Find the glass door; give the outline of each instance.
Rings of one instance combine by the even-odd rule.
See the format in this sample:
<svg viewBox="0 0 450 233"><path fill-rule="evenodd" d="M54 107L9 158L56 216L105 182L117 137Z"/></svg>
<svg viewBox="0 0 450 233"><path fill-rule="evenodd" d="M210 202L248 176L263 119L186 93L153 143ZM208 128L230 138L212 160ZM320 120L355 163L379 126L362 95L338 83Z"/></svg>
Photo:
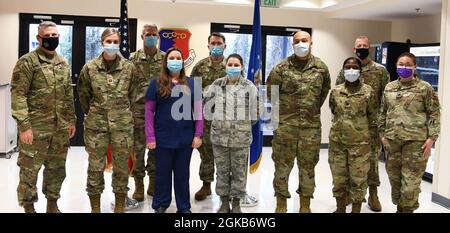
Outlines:
<svg viewBox="0 0 450 233"><path fill-rule="evenodd" d="M43 15L19 13L20 21L19 38L23 38L19 44L19 57L37 48L38 44L36 37L39 23L43 21L54 21L58 26L58 30L60 34L60 43L56 51L66 59L71 67L72 83L74 90L74 100L77 119L76 127L77 131L75 136L71 141L72 146L84 146L84 128L83 124L84 118L84 114L81 109L78 96L76 85L78 83L79 73L86 62L98 56L102 50L100 40L102 31L108 27L118 28L119 18L92 17L84 16L56 15ZM137 19L129 19L130 47L130 51L136 51Z"/></svg>
<svg viewBox="0 0 450 233"><path fill-rule="evenodd" d="M59 45L56 50L58 54L62 55L68 61L70 66L72 66L72 54L73 32L73 26L71 25L58 25L58 29L60 36L59 41ZM30 24L29 27L29 53L37 48L39 44L37 39L36 36L38 32L38 25L40 24Z"/></svg>
<svg viewBox="0 0 450 233"><path fill-rule="evenodd" d="M261 28L262 56L262 60L263 83L264 85L272 69L280 62L294 53L292 44L293 36L296 32L301 30L312 33L312 28L286 27L262 26ZM221 32L226 38L227 49L225 51L224 55L227 56L233 53L238 53L243 57L245 67L248 67L252 40L252 25L223 24L219 23L211 23L211 32ZM264 142L271 141L269 140L273 135L273 127L270 120L270 117L264 116L263 118L262 127L264 132L264 136L269 138ZM267 100L265 102L266 112L270 113L271 105ZM266 96L266 91L263 87L263 96Z"/></svg>

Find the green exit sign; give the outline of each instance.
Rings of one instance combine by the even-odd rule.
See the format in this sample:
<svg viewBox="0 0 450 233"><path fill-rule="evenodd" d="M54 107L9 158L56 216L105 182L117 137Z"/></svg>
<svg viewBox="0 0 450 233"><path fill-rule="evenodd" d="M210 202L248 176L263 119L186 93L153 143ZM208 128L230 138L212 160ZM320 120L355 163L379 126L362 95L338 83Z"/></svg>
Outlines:
<svg viewBox="0 0 450 233"><path fill-rule="evenodd" d="M276 0L261 0L261 5L264 7L278 7L278 1Z"/></svg>

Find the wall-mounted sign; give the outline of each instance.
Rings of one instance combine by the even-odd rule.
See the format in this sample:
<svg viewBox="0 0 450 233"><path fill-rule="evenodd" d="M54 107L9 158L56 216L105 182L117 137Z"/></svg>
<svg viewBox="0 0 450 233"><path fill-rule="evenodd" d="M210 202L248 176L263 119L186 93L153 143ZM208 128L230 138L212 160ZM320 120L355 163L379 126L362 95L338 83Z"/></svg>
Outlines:
<svg viewBox="0 0 450 233"><path fill-rule="evenodd" d="M164 28L159 31L160 41L160 49L165 52L169 50L170 48L175 47L182 51L182 55L184 59L184 63L185 67L192 65L196 57L194 49L190 49L190 42L191 34L188 29L164 29Z"/></svg>

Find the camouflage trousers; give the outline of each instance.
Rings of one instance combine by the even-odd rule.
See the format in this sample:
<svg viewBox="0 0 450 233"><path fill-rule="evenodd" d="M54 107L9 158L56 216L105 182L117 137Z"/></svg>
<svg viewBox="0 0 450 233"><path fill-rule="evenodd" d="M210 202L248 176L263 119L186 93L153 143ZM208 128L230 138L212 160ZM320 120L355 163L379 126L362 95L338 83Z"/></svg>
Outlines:
<svg viewBox="0 0 450 233"><path fill-rule="evenodd" d="M246 194L246 180L247 170L249 151L249 147L239 148L235 148L225 147L217 145L213 145L214 156L216 163L217 176L216 191L217 195L223 197L236 198L243 199Z"/></svg>
<svg viewBox="0 0 450 233"><path fill-rule="evenodd" d="M210 183L214 181L214 159L213 146L210 139L210 129L211 125L210 121L205 121L205 128L204 133L202 139L202 146L198 149L199 151L201 160L199 172L200 179L204 182L210 182Z"/></svg>
<svg viewBox="0 0 450 233"><path fill-rule="evenodd" d="M353 203L361 203L364 201L368 186L367 182L369 169L370 169L370 158L371 146L367 144L365 145L345 145L334 141L330 141L329 154L329 163L333 178L333 196L337 198L341 198L348 196Z"/></svg>
<svg viewBox="0 0 450 233"><path fill-rule="evenodd" d="M136 157L135 167L133 172L133 176L137 178L145 178L145 172L146 170L149 177L154 180L155 176L155 162L154 150L149 150L147 154L147 165L145 165L146 140L145 129L143 128L134 128L134 150Z"/></svg>
<svg viewBox="0 0 450 233"><path fill-rule="evenodd" d="M272 156L275 166L275 171L273 183L274 189L277 196L279 195L286 198L290 198L291 196L288 189L289 180L289 176L294 165L294 160L297 159L297 164L299 171L299 185L297 192L300 196L313 198L313 195L315 187L315 167L319 160L321 137L321 129L303 129L286 125L281 125L274 133L274 138L272 142L273 151Z"/></svg>
<svg viewBox="0 0 450 233"><path fill-rule="evenodd" d="M378 135L376 137L372 138L371 144L370 149L371 147L370 158L370 169L368 175L368 186L380 186L379 170L378 166L379 162L379 158L381 151L381 144Z"/></svg>
<svg viewBox="0 0 450 233"><path fill-rule="evenodd" d="M67 154L69 146L69 136L67 130L62 130L50 133L42 133L34 129L33 136L33 144L30 145L18 142L20 151L17 164L20 168L19 175L19 182L17 190L18 201L20 206L26 203L33 203L38 201L37 184L38 174L43 164L44 165L43 178L43 184L42 191L47 199L52 200L56 200L60 198L60 192L62 184L66 176L66 171L65 166Z"/></svg>
<svg viewBox="0 0 450 233"><path fill-rule="evenodd" d="M421 191L420 185L425 171L428 160L424 157L422 147L425 141L407 141L389 140L389 148L385 148L387 155L386 167L391 186L391 194L393 203L402 207L414 210L419 208L418 198Z"/></svg>
<svg viewBox="0 0 450 233"><path fill-rule="evenodd" d="M89 160L87 184L87 192L89 196L100 195L103 191L105 187L104 180L104 172L107 156L107 148L109 143L111 145L113 169L112 180L113 193L127 193L129 189L127 186L129 177L128 172L128 160L133 144L133 133L131 129L129 132L123 131L114 131L108 132L86 129L84 134L84 138L86 146L86 149L89 155Z"/></svg>

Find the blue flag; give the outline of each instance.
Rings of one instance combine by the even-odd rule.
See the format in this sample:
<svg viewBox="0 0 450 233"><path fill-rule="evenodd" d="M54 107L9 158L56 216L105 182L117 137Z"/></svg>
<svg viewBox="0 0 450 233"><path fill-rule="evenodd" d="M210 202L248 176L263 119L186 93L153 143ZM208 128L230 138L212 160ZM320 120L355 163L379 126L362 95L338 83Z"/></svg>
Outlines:
<svg viewBox="0 0 450 233"><path fill-rule="evenodd" d="M254 14L252 32L252 44L251 48L249 65L247 74L248 79L255 83L258 87L261 81L261 75L262 61L261 54L262 56L261 41L261 35L260 12L260 0L255 0L254 10ZM259 121L253 126L252 132L253 136L253 141L250 147L250 173L254 173L258 168L262 157L263 139L263 133L261 129L261 120L257 120Z"/></svg>
<svg viewBox="0 0 450 233"><path fill-rule="evenodd" d="M130 54L129 37L129 30L128 15L127 4L127 0L121 0L121 4L120 11L121 9L120 18L120 23L119 30L121 38L120 51L123 57L127 59L129 59Z"/></svg>

